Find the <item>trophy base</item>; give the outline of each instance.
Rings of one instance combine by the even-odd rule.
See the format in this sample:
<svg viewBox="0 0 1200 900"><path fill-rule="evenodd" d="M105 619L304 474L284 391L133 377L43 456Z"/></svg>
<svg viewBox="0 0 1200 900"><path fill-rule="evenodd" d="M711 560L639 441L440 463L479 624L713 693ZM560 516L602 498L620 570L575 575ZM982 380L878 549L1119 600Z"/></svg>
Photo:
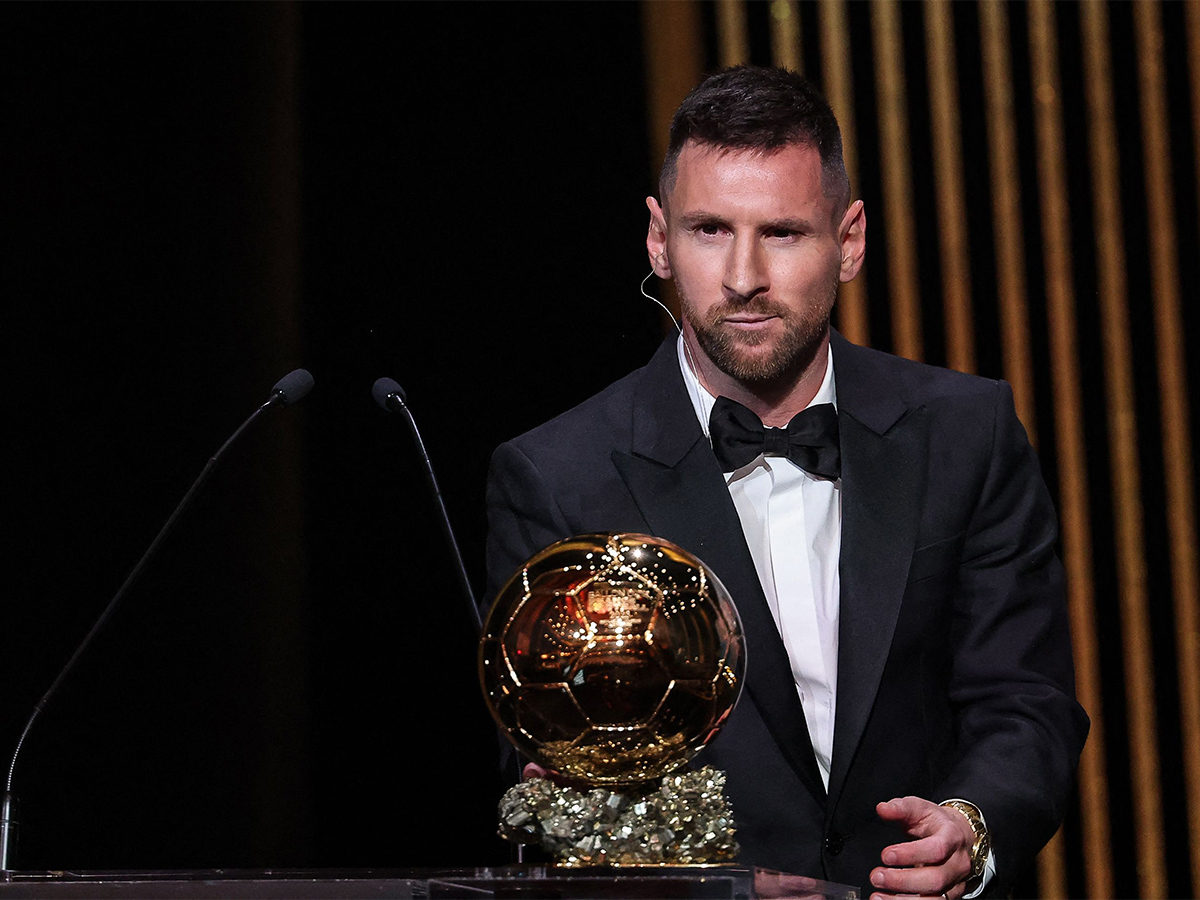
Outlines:
<svg viewBox="0 0 1200 900"><path fill-rule="evenodd" d="M725 775L715 768L707 766L695 771L664 777L657 789L647 792L617 792L598 787L584 792L536 777L513 787L500 799L500 835L513 843L537 845L549 854L559 868L577 868L597 866L628 867L653 867L711 865L733 862L738 850L732 813L724 793Z"/></svg>

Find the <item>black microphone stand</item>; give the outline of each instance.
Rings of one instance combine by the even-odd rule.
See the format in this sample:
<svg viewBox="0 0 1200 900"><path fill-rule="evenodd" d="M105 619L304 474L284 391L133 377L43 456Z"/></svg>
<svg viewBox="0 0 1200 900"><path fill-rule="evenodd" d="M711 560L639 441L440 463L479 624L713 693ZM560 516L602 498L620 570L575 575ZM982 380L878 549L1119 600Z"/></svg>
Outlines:
<svg viewBox="0 0 1200 900"><path fill-rule="evenodd" d="M377 380L373 386L372 392L376 402L386 410L402 413L406 424L417 446L424 464L423 474L439 510L439 524L456 563L456 575L462 595L469 607L470 617L478 636L482 633L482 619L449 518L431 462L411 412L406 404L403 390L393 379L384 377Z"/></svg>
<svg viewBox="0 0 1200 900"><path fill-rule="evenodd" d="M16 798L12 791L13 776L20 751L35 721L129 591L140 577L148 562L188 508L224 453L260 414L278 403L290 405L303 397L311 388L313 380L307 371L300 369L290 373L277 383L269 399L254 411L213 455L145 552L48 689L35 706L20 735L10 762L0 805L0 880L11 881L18 823Z"/></svg>

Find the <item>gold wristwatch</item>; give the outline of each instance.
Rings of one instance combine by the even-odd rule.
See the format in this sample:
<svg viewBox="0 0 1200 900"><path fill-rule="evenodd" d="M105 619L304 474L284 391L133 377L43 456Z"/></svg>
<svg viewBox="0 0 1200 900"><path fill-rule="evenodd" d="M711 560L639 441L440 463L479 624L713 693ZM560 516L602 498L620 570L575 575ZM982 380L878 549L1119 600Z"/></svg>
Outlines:
<svg viewBox="0 0 1200 900"><path fill-rule="evenodd" d="M944 801L938 805L955 809L966 817L975 836L970 852L972 869L968 881L980 878L984 874L986 862L991 852L991 843L989 834L980 811L975 805L965 801L956 799Z"/></svg>

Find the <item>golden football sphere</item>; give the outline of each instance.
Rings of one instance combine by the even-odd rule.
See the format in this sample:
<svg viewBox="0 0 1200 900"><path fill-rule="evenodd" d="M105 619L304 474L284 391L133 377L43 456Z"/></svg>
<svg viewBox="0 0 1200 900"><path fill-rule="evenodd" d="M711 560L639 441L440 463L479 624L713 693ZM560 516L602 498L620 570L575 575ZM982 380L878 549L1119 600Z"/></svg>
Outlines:
<svg viewBox="0 0 1200 900"><path fill-rule="evenodd" d="M537 553L518 570L499 593L485 622L478 661L482 686L494 718L519 751L538 764L586 785L628 785L657 780L683 766L715 736L736 702L744 679L745 647L739 615L726 589L698 558L666 540L639 534L588 534L565 539Z"/></svg>

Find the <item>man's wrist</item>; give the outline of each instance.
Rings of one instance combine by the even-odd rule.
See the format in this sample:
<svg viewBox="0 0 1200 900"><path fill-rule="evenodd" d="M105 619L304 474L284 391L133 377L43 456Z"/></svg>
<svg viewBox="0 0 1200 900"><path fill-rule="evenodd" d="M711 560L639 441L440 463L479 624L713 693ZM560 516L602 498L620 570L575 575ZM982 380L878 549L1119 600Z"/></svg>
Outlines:
<svg viewBox="0 0 1200 900"><path fill-rule="evenodd" d="M988 859L991 853L991 839L981 811L973 803L960 799L950 799L942 802L938 805L958 811L967 821L975 838L970 849L971 871L967 879L968 883L977 882L984 874Z"/></svg>

